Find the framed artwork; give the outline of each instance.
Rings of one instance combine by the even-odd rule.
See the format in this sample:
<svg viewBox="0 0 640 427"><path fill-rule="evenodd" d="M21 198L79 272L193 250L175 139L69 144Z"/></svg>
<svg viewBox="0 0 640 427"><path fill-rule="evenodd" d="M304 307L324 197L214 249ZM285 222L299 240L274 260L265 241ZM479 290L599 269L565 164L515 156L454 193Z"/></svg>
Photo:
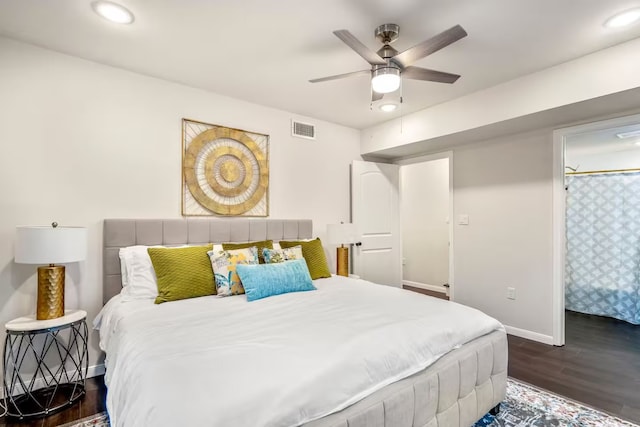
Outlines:
<svg viewBox="0 0 640 427"><path fill-rule="evenodd" d="M268 195L269 173L268 157L269 139L268 135L220 126L187 119L182 119L182 216L268 216Z"/></svg>

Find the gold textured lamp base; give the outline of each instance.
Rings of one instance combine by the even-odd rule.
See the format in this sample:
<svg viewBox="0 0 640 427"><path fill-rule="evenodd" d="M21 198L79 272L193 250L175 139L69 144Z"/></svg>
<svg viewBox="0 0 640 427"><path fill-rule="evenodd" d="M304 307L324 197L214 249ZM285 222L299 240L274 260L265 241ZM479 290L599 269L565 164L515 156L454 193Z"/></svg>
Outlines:
<svg viewBox="0 0 640 427"><path fill-rule="evenodd" d="M344 247L343 245L337 248L337 268L336 272L338 276L339 275L347 277L349 274L349 251L348 247Z"/></svg>
<svg viewBox="0 0 640 427"><path fill-rule="evenodd" d="M57 318L64 315L64 295L65 273L65 266L50 265L38 267L38 284L37 305L36 316L37 320L45 320Z"/></svg>

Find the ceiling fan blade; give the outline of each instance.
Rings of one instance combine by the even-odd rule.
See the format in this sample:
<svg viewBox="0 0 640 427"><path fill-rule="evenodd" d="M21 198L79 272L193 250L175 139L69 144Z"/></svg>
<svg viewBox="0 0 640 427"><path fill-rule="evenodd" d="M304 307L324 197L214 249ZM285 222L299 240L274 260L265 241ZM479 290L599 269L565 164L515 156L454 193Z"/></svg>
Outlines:
<svg viewBox="0 0 640 427"><path fill-rule="evenodd" d="M417 61L467 36L467 32L459 25L457 25L417 45L395 55L392 59L403 67L407 67Z"/></svg>
<svg viewBox="0 0 640 427"><path fill-rule="evenodd" d="M405 68L402 72L402 76L410 79L430 81L442 83L447 83L451 84L458 80L461 76L460 75L443 72L419 67L414 66L410 66Z"/></svg>
<svg viewBox="0 0 640 427"><path fill-rule="evenodd" d="M371 102L374 102L379 100L383 98L384 96L384 94L383 93L379 93L374 91L372 91L372 98Z"/></svg>
<svg viewBox="0 0 640 427"><path fill-rule="evenodd" d="M358 71L347 73L319 78L309 80L309 82L314 83L322 82L357 76L364 75L371 76L371 71L369 70L361 70L359 71Z"/></svg>
<svg viewBox="0 0 640 427"><path fill-rule="evenodd" d="M333 33L352 49L368 62L372 65L386 65L386 61L377 54L362 43L354 36L347 30L337 30L333 32Z"/></svg>

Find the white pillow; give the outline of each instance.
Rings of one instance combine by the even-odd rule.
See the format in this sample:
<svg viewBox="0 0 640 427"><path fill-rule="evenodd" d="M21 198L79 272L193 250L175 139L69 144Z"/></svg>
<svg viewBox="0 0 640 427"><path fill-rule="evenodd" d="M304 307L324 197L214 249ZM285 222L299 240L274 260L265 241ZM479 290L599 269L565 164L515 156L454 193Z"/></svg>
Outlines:
<svg viewBox="0 0 640 427"><path fill-rule="evenodd" d="M154 269L150 258L147 251L148 247L161 247L159 246L145 246L140 245L122 248L119 253L122 265L123 274L122 279L123 288L121 292L123 300L144 299L155 299L158 295L157 281Z"/></svg>
<svg viewBox="0 0 640 427"><path fill-rule="evenodd" d="M120 293L123 297L123 301L139 299L155 299L158 295L158 286L155 271L147 250L148 248L167 247L159 245L151 246L139 245L121 248L119 252L123 288ZM217 246L222 251L222 245L214 245L214 250ZM190 245L183 245L178 248L186 247Z"/></svg>
<svg viewBox="0 0 640 427"><path fill-rule="evenodd" d="M128 276L127 266L128 262L127 257L129 251L124 250L128 248L121 248L119 251L120 264L121 268L121 281L123 288L127 286L129 281Z"/></svg>

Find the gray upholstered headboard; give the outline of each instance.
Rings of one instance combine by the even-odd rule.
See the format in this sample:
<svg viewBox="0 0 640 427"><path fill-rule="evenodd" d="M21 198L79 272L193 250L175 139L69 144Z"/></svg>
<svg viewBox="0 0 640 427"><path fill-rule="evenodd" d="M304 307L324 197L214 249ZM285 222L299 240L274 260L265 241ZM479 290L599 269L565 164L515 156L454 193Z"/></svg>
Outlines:
<svg viewBox="0 0 640 427"><path fill-rule="evenodd" d="M313 233L311 220L238 219L202 218L189 218L187 219L105 219L103 235L103 304L120 292L122 286L119 253L119 248L136 245L172 245L259 241L269 239L276 242L281 240L311 238Z"/></svg>

